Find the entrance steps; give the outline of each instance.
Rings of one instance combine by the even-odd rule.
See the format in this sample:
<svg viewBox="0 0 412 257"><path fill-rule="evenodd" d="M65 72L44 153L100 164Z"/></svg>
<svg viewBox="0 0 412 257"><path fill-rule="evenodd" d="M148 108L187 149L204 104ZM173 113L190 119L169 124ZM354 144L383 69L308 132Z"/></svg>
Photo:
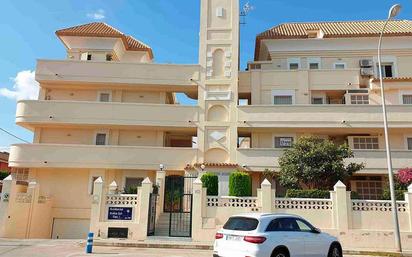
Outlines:
<svg viewBox="0 0 412 257"><path fill-rule="evenodd" d="M159 216L159 217L155 224L155 236L158 237L168 237L169 235L169 224L170 214L168 213L161 213Z"/></svg>

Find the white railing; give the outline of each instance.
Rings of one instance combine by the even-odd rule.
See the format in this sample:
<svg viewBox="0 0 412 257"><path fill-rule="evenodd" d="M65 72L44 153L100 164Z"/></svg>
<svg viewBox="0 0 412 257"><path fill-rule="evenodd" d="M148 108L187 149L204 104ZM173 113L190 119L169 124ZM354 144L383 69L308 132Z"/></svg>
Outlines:
<svg viewBox="0 0 412 257"><path fill-rule="evenodd" d="M390 212L392 209L392 205L391 201L373 200L352 200L352 210L355 211L365 211L386 212ZM399 212L406 212L407 210L407 202L405 201L397 201L397 203L396 204Z"/></svg>
<svg viewBox="0 0 412 257"><path fill-rule="evenodd" d="M51 197L47 196L39 196L38 201L39 204L44 204L51 200Z"/></svg>
<svg viewBox="0 0 412 257"><path fill-rule="evenodd" d="M333 204L331 199L322 199L290 198L276 198L275 201L275 208L278 209L298 209L319 210L330 210L333 208Z"/></svg>
<svg viewBox="0 0 412 257"><path fill-rule="evenodd" d="M31 194L23 193L18 193L17 192L15 201L18 203L31 203L32 199L32 195Z"/></svg>
<svg viewBox="0 0 412 257"><path fill-rule="evenodd" d="M210 207L224 207L245 208L258 208L258 198L256 197L241 197L221 196L222 197L214 196L208 196L207 199L207 206Z"/></svg>
<svg viewBox="0 0 412 257"><path fill-rule="evenodd" d="M136 206L138 203L138 195L136 194L107 194L106 197L106 205L113 206Z"/></svg>

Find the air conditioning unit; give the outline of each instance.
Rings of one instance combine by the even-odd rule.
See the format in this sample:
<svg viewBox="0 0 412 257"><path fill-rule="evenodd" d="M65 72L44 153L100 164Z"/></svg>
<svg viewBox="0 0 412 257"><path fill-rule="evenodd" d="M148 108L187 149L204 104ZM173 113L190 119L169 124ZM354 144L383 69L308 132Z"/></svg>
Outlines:
<svg viewBox="0 0 412 257"><path fill-rule="evenodd" d="M360 71L362 76L373 76L374 74L374 69L371 67L366 67L368 68L362 67Z"/></svg>
<svg viewBox="0 0 412 257"><path fill-rule="evenodd" d="M360 66L361 68L368 67L372 67L373 65L373 60L369 59L363 59L361 60L360 61Z"/></svg>

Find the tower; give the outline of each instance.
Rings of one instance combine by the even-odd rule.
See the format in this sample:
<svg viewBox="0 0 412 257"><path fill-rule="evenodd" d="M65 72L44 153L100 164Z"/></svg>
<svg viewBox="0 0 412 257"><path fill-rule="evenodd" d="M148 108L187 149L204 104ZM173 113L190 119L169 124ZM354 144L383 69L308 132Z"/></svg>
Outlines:
<svg viewBox="0 0 412 257"><path fill-rule="evenodd" d="M202 71L199 83L198 98L198 104L200 109L200 113L198 131L198 145L200 153L199 161L211 163L227 163L236 161L237 135L237 123L238 79L239 55L239 0L201 0L200 40L199 53L199 62Z"/></svg>

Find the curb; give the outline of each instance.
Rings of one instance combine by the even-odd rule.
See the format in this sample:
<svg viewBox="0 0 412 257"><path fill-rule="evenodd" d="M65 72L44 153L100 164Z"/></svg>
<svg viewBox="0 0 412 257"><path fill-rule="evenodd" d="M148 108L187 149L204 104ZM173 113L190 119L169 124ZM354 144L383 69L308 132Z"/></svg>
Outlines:
<svg viewBox="0 0 412 257"><path fill-rule="evenodd" d="M145 248L150 248L173 249L181 249L204 250L213 250L213 246L205 244L201 245L202 244L181 244L184 242L179 242L180 244L176 243L158 242L115 242L95 241L94 244L95 246L120 247ZM355 250L344 250L343 252L344 254L357 255L375 256L396 257L412 257L412 253L387 252L379 251ZM84 241L80 244L84 245Z"/></svg>

